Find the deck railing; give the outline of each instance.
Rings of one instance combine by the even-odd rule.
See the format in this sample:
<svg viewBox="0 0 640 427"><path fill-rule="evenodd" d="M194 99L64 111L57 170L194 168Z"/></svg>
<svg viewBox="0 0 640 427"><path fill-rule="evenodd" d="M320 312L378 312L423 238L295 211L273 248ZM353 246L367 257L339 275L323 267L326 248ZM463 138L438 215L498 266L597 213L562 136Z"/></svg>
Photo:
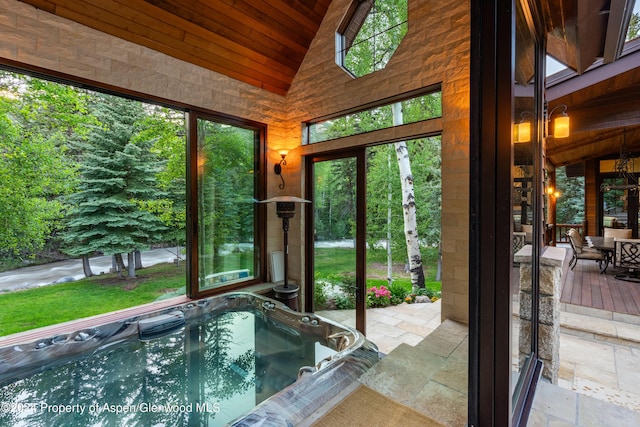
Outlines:
<svg viewBox="0 0 640 427"><path fill-rule="evenodd" d="M583 233L586 228L583 222L579 224L555 224L555 229L556 243L569 243L569 239L567 235L567 231L572 228L576 229L584 239L584 235Z"/></svg>

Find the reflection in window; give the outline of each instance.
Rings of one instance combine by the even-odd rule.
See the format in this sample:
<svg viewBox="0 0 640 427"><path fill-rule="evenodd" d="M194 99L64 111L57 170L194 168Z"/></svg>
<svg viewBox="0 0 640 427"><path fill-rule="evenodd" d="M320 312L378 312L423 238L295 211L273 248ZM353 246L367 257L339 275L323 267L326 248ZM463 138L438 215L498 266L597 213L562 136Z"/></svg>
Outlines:
<svg viewBox="0 0 640 427"><path fill-rule="evenodd" d="M634 8L633 13L631 16L628 28L627 29L627 33L625 41L628 42L637 39L640 35L640 2L636 2Z"/></svg>
<svg viewBox="0 0 640 427"><path fill-rule="evenodd" d="M254 232L255 206L255 151L256 131L200 119L198 119L198 172L199 270L200 289L207 289L250 279L256 274L254 256L257 252L255 246Z"/></svg>

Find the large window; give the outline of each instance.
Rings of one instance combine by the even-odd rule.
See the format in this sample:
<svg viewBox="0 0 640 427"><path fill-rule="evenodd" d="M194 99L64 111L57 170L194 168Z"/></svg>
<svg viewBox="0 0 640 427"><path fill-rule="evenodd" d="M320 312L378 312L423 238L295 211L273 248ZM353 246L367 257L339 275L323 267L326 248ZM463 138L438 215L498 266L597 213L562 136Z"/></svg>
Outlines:
<svg viewBox="0 0 640 427"><path fill-rule="evenodd" d="M210 120L199 118L197 122L198 139L197 158L198 193L196 197L198 209L198 252L199 290L205 290L254 279L259 268L256 255L260 251L256 237L256 176L257 169L256 160L258 155L256 151L258 136L255 130L224 124Z"/></svg>
<svg viewBox="0 0 640 427"><path fill-rule="evenodd" d="M146 303L162 298L187 294L194 296L257 282L263 278L261 249L265 246L256 236L259 217L255 201L261 198L260 176L265 126L253 122L181 109L74 86L12 71L0 71L0 208L0 271L13 271L0 282L0 304L5 308L0 315L0 336ZM39 264L40 276L20 267Z"/></svg>

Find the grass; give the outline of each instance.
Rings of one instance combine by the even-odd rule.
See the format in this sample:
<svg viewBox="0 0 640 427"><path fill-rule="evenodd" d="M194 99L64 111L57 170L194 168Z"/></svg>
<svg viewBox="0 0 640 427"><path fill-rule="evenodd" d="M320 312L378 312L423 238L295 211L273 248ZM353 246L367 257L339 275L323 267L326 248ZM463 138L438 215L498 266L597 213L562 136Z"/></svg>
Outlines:
<svg viewBox="0 0 640 427"><path fill-rule="evenodd" d="M344 273L355 273L355 250L347 248L315 248L315 267L316 277L330 277ZM386 257L386 252L381 250L375 251L369 250L367 254L367 287L384 285L388 284L386 278L387 274ZM423 248L422 252L426 288L435 291L441 291L441 282L436 280L438 248ZM412 290L410 275L404 272L404 262L394 260L393 275L393 283L403 287L408 291Z"/></svg>
<svg viewBox="0 0 640 427"><path fill-rule="evenodd" d="M180 266L172 264L160 264L138 270L136 279L120 278L115 274L102 275L67 283L56 284L38 288L0 294L0 336L105 313L152 302L166 293L185 289L186 283L185 263ZM323 249L317 248L316 252L315 265L318 276L323 277L342 274L355 274L355 249ZM387 285L386 274L386 254L369 251L367 287ZM424 259L426 287L434 291L440 291L441 283L435 281L437 249L428 248L423 255ZM400 262L394 264L394 285L401 286L410 292L411 286L409 275L404 272L404 264Z"/></svg>
<svg viewBox="0 0 640 427"><path fill-rule="evenodd" d="M149 303L168 292L186 287L185 264L179 267L173 264L160 264L154 266L138 270L136 279L118 278L116 274L101 275L76 281L9 293L0 294L0 336L6 335L32 329Z"/></svg>
<svg viewBox="0 0 640 427"><path fill-rule="evenodd" d="M347 248L315 248L315 277L320 280L314 290L314 300L317 308L321 309L331 306L340 309L355 308L355 294L353 294L352 281L355 274L355 250ZM389 286L387 278L387 268L386 251L369 250L367 254L367 274L366 285L367 289L372 287ZM441 282L436 280L438 253L438 248L422 248L423 268L425 279L425 289L420 291L420 295L438 296L441 291ZM413 292L410 274L405 271L405 262L394 260L392 271L392 284L390 288L392 295L392 304L398 304L404 301L405 297ZM346 296L336 295L332 297L327 296L324 283L338 285L346 292Z"/></svg>

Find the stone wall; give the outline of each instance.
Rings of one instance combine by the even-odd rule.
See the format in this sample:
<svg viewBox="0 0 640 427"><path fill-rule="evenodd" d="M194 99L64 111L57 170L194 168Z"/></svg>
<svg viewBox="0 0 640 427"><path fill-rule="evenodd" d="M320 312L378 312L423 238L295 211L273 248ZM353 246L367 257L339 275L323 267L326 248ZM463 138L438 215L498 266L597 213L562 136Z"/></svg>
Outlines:
<svg viewBox="0 0 640 427"><path fill-rule="evenodd" d="M538 342L539 357L543 363L542 376L552 383L557 384L560 365L560 301L563 276L565 266L566 248L546 247L540 260L539 279ZM532 311L532 283L531 246L527 245L516 254L515 261L520 263L519 325L519 362L521 368L531 349Z"/></svg>
<svg viewBox="0 0 640 427"><path fill-rule="evenodd" d="M398 94L438 84L442 85L443 119L419 124L414 129L415 133L442 132L442 203L443 283L442 317L468 323L468 244L469 154L470 28L469 5L466 1L456 2L445 2L434 0L409 0L409 30L404 40L384 69L355 80L335 63L335 32L350 4L350 0L334 0L331 5L286 98L290 136L281 143L303 155L372 143L366 136L350 138L346 141L321 143L300 147L301 122L336 113ZM287 172L296 180L302 172L302 164L294 168L287 166ZM300 180L301 191L304 183Z"/></svg>

